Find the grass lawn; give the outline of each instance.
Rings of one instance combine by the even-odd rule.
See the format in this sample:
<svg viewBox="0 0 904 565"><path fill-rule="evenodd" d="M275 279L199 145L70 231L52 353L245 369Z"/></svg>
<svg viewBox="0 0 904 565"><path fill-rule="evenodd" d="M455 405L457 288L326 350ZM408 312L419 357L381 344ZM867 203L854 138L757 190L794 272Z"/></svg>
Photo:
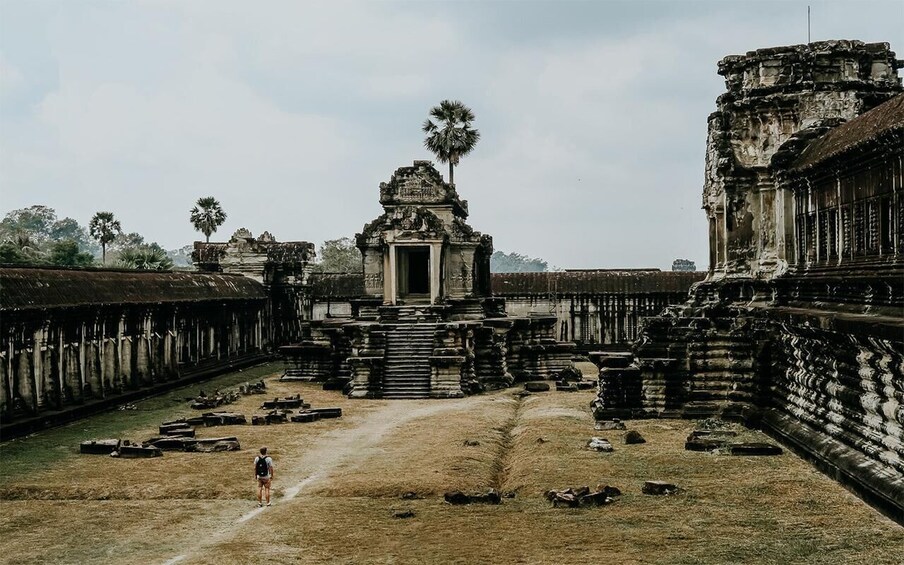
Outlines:
<svg viewBox="0 0 904 565"><path fill-rule="evenodd" d="M200 438L235 434L244 448L240 452L205 454L167 452L161 459L131 460L77 454L80 440L114 436L138 440L154 435L159 422L193 414L184 398L196 394L199 384L139 403L138 410L107 413L0 445L0 561L7 563L665 563L902 563L904 530L790 453L775 457L733 457L683 451L683 443L694 422L651 419L627 423L646 437L647 444L623 445L623 431L594 431L588 405L593 393L540 393L520 399L509 390L457 400L382 401L350 400L311 384L277 382L277 364L228 375L199 386L208 391L266 377L269 395L245 397L226 408L251 416L264 398L299 393L316 407L342 406L343 418L314 423L198 429ZM599 484L615 485L625 493L616 503L600 508L556 509L542 497L546 489ZM251 460L259 446L268 445L277 465L273 506L260 510L255 503ZM446 490L484 490L490 487L516 494L497 506L450 506L441 499ZM683 488L682 494L662 498L640 494L642 482L651 479L669 480ZM593 435L607 437L615 445L615 452L602 455L583 448ZM393 518L396 510L413 510L414 518ZM748 438L765 440L758 432L744 431ZM406 491L422 498L403 501Z"/></svg>

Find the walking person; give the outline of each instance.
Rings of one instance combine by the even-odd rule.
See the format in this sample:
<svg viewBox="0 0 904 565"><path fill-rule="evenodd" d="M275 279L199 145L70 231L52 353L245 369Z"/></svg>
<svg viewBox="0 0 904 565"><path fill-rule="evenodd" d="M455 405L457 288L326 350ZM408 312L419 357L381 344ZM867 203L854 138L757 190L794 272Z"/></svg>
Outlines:
<svg viewBox="0 0 904 565"><path fill-rule="evenodd" d="M262 508L264 499L266 500L266 506L271 506L271 484L274 474L274 464L272 458L267 455L267 447L260 448L260 455L256 456L254 461L255 473L255 477L258 483L258 492L257 496L258 502L258 506Z"/></svg>

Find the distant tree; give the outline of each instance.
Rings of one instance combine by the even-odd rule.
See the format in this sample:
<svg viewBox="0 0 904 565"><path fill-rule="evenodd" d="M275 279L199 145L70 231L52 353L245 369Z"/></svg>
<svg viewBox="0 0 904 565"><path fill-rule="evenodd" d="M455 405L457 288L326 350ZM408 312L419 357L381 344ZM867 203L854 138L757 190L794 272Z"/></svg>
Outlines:
<svg viewBox="0 0 904 565"><path fill-rule="evenodd" d="M17 246L10 242L0 243L0 264L12 264L23 265L32 264L29 259Z"/></svg>
<svg viewBox="0 0 904 565"><path fill-rule="evenodd" d="M696 266L694 262L686 259L675 259L672 264L672 271L687 272L691 272L696 271Z"/></svg>
<svg viewBox="0 0 904 565"><path fill-rule="evenodd" d="M92 218L89 224L89 232L91 236L101 244L103 264L106 264L106 248L109 243L113 242L115 238L121 231L121 227L120 223L111 212L97 212Z"/></svg>
<svg viewBox="0 0 904 565"><path fill-rule="evenodd" d="M100 247L94 244L85 228L72 218L57 219L56 211L46 206L37 205L10 211L0 222L0 242L10 243L27 255L30 261L38 263L44 262L54 242L72 240L76 242L81 250L93 253L100 253Z"/></svg>
<svg viewBox="0 0 904 565"><path fill-rule="evenodd" d="M49 255L49 263L53 265L81 267L92 266L94 263L94 257L89 253L80 251L78 243L73 240L64 240L52 244Z"/></svg>
<svg viewBox="0 0 904 565"><path fill-rule="evenodd" d="M496 273L525 272L544 272L548 271L548 263L544 260L537 258L531 258L525 255L514 253L505 253L501 251L495 251L490 258L490 271Z"/></svg>
<svg viewBox="0 0 904 565"><path fill-rule="evenodd" d="M363 265L361 252L355 245L353 240L347 237L338 239L325 241L320 247L319 255L321 260L316 265L317 270L321 272L358 273L363 271Z"/></svg>
<svg viewBox="0 0 904 565"><path fill-rule="evenodd" d="M217 228L225 222L227 216L220 204L213 196L200 198L190 212L190 220L196 230L204 234L208 243L212 233L216 232Z"/></svg>
<svg viewBox="0 0 904 565"><path fill-rule="evenodd" d="M434 153L440 162L449 164L449 184L454 183L454 166L457 166L461 157L466 155L472 151L480 137L479 131L471 128L471 123L475 118L472 110L459 101L443 100L440 104L430 110L430 116L438 122L435 124L430 118L426 119L422 127L423 132L427 134L424 144L427 149Z"/></svg>
<svg viewBox="0 0 904 565"><path fill-rule="evenodd" d="M193 249L193 245L187 245L178 249L168 250L167 255L173 263L173 267L177 269L182 269L191 268L193 264L191 257Z"/></svg>
<svg viewBox="0 0 904 565"><path fill-rule="evenodd" d="M142 244L136 247L132 247L122 250L119 254L117 262L120 267L139 270L168 270L173 268L173 261L167 256L167 252L155 242L150 244Z"/></svg>
<svg viewBox="0 0 904 565"><path fill-rule="evenodd" d="M51 233L54 223L58 220L54 209L40 205L35 205L26 208L14 210L8 213L0 223L0 235L5 240L10 240L20 234L27 234L30 240L34 242L41 242L51 239Z"/></svg>

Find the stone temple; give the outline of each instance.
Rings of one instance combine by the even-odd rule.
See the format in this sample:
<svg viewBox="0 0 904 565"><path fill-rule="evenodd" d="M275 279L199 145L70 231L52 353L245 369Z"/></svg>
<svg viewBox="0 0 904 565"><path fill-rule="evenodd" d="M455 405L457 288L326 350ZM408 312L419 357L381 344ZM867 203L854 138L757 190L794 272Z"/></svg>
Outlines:
<svg viewBox="0 0 904 565"><path fill-rule="evenodd" d="M523 381L556 378L578 354L599 364L598 393L592 407L598 418L692 418L718 416L761 428L904 524L904 96L897 70L904 65L886 43L826 41L728 56L718 64L727 88L710 116L702 203L709 229L708 273L648 270L587 270L550 273L489 273L492 239L468 226L468 205L427 161L399 168L378 190L384 212L355 237L363 256L362 274L314 273L314 245L238 230L227 243L195 243L196 272L144 272L98 269L0 267L0 418L4 438L67 421L175 386L282 355L289 363L285 379L314 379L357 398L453 398Z"/></svg>

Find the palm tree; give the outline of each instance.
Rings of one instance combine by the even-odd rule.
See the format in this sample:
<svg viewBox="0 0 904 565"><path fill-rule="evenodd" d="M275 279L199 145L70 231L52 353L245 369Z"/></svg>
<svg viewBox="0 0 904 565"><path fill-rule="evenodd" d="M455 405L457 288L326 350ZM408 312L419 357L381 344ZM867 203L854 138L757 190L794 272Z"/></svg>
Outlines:
<svg viewBox="0 0 904 565"><path fill-rule="evenodd" d="M202 232L206 238L206 242L209 242L210 235L216 231L218 226L224 223L227 216L220 204L213 196L200 198L190 212L190 220L196 230Z"/></svg>
<svg viewBox="0 0 904 565"><path fill-rule="evenodd" d="M480 137L479 131L471 128L471 123L475 118L472 110L459 101L443 100L440 104L430 110L430 116L438 122L435 124L429 117L424 123L422 128L424 132L428 134L424 142L425 147L435 154L440 162L449 163L449 183L454 185L454 166L458 165L460 158L472 151Z"/></svg>
<svg viewBox="0 0 904 565"><path fill-rule="evenodd" d="M117 234L121 233L121 226L119 221L115 219L112 212L97 212L92 218L89 224L89 232L92 238L98 241L102 247L102 254L103 262L105 265L105 256L106 246L113 241Z"/></svg>
<svg viewBox="0 0 904 565"><path fill-rule="evenodd" d="M136 247L127 248L120 253L118 261L119 265L125 268L139 270L170 270L173 266L173 262L167 255L166 251L162 249L158 244L155 243L151 244L143 244Z"/></svg>

